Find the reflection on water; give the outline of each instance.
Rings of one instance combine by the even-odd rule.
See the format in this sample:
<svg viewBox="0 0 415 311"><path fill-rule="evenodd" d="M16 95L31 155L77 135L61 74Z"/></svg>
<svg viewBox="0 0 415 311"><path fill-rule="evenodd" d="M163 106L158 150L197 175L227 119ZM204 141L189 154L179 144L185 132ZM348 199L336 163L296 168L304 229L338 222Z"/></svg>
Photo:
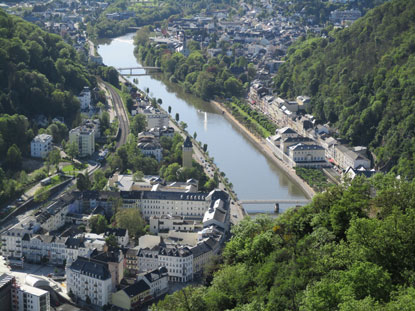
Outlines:
<svg viewBox="0 0 415 311"><path fill-rule="evenodd" d="M235 191L240 199L304 199L305 195L300 188L287 177L283 171L264 156L249 139L244 136L242 131L229 122L222 114L217 112L211 104L184 92L180 87L169 82L160 75L138 77L138 87L144 89L149 88L150 92L154 97L162 99L162 106L167 110L168 105L172 107L172 115L179 113L180 121L184 121L188 126L187 130L190 134L197 133L197 140L207 144L210 156L214 157L215 162L233 184ZM102 42L98 49L99 53L103 58L105 64L116 67L135 67L139 64L133 54L133 47L132 34L110 41ZM245 205L246 211L273 211L273 205ZM282 211L288 206L281 206Z"/></svg>

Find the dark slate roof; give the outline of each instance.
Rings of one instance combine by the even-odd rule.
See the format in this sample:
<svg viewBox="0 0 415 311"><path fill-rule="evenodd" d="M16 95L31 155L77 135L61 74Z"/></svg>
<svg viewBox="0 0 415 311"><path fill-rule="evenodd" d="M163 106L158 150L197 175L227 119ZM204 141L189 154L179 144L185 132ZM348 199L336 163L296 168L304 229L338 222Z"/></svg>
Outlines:
<svg viewBox="0 0 415 311"><path fill-rule="evenodd" d="M134 297L150 289L150 286L143 280L141 280L123 289L124 292L130 297Z"/></svg>
<svg viewBox="0 0 415 311"><path fill-rule="evenodd" d="M71 264L70 269L79 273L102 280L107 280L105 279L112 278L108 268L108 264L94 259L90 259L82 257L79 257Z"/></svg>
<svg viewBox="0 0 415 311"><path fill-rule="evenodd" d="M299 142L309 142L313 140L307 137L299 136L297 137L288 137L283 140L283 142L288 143L294 142L292 143Z"/></svg>
<svg viewBox="0 0 415 311"><path fill-rule="evenodd" d="M158 280L163 277L168 275L168 271L166 267L163 266L153 270L145 274L144 277L151 283Z"/></svg>
<svg viewBox="0 0 415 311"><path fill-rule="evenodd" d="M104 233L105 236L108 236L113 235L117 237L122 237L126 236L127 231L126 229L118 228L108 228Z"/></svg>
<svg viewBox="0 0 415 311"><path fill-rule="evenodd" d="M84 244L82 240L83 239L70 237L66 240L65 244L67 248L78 249L80 247L84 247Z"/></svg>
<svg viewBox="0 0 415 311"><path fill-rule="evenodd" d="M284 127L286 128L282 128L280 131L280 133L289 134L296 134L296 132L292 129L288 127Z"/></svg>
<svg viewBox="0 0 415 311"><path fill-rule="evenodd" d="M295 150L324 150L324 148L318 145L307 145L300 144L293 146L289 147L290 149Z"/></svg>
<svg viewBox="0 0 415 311"><path fill-rule="evenodd" d="M210 251L212 251L211 250L210 246L206 243L204 242L200 242L202 243L199 243L194 247L190 249L190 250L195 258Z"/></svg>
<svg viewBox="0 0 415 311"><path fill-rule="evenodd" d="M104 262L109 262L118 263L123 259L122 252L121 250L115 251L99 252L95 250L94 251L91 255L91 258Z"/></svg>
<svg viewBox="0 0 415 311"><path fill-rule="evenodd" d="M208 194L206 193L189 193L177 192L155 191L121 191L120 194L123 199L143 199L166 200L179 200L200 201L204 201Z"/></svg>
<svg viewBox="0 0 415 311"><path fill-rule="evenodd" d="M194 147L193 146L191 140L189 136L187 136L185 141L184 142L183 147L190 148Z"/></svg>
<svg viewBox="0 0 415 311"><path fill-rule="evenodd" d="M159 253L159 254L164 256L181 257L186 257L191 255L192 254L189 248L187 247L182 247L180 248L176 246L172 247L161 247Z"/></svg>

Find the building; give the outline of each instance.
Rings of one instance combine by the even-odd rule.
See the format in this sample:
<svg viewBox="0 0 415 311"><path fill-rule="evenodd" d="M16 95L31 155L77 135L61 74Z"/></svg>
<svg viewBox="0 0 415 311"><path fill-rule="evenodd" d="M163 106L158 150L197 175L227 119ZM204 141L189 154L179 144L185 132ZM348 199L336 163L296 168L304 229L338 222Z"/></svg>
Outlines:
<svg viewBox="0 0 415 311"><path fill-rule="evenodd" d="M113 290L115 290L115 286L120 284L124 276L124 256L123 252L119 249L115 250L110 250L102 252L96 251L96 250L92 252L91 257L92 259L97 260L104 263L107 263L109 271L111 275Z"/></svg>
<svg viewBox="0 0 415 311"><path fill-rule="evenodd" d="M369 178L371 177L375 174L377 173L375 169L366 169L365 167L361 166L360 165L357 169L350 167L345 171L344 176L351 179L352 180L357 176L366 176L364 177Z"/></svg>
<svg viewBox="0 0 415 311"><path fill-rule="evenodd" d="M190 168L192 167L192 163L193 147L191 140L189 136L187 136L186 139L183 144L182 155L182 167L185 168Z"/></svg>
<svg viewBox="0 0 415 311"><path fill-rule="evenodd" d="M193 273L196 274L201 274L206 264L210 262L214 254L213 250L208 242L204 241L202 241L195 246L191 248L190 249L193 255ZM213 243L213 239L209 238Z"/></svg>
<svg viewBox="0 0 415 311"><path fill-rule="evenodd" d="M168 127L169 125L169 116L167 113L156 108L150 107L152 106L147 106L146 108L142 110L142 112L145 116L147 121L147 129Z"/></svg>
<svg viewBox="0 0 415 311"><path fill-rule="evenodd" d="M22 250L22 239L25 234L31 232L25 229L11 228L5 232L1 235L2 247L2 255L6 258L19 259L23 257Z"/></svg>
<svg viewBox="0 0 415 311"><path fill-rule="evenodd" d="M52 149L52 136L47 134L40 134L35 137L31 142L31 156L33 157L42 158L46 158L49 153Z"/></svg>
<svg viewBox="0 0 415 311"><path fill-rule="evenodd" d="M226 231L228 230L229 222L229 214L224 201L220 199L217 199L209 208L205 213L203 219L203 227L208 227L212 225L214 225L221 228Z"/></svg>
<svg viewBox="0 0 415 311"><path fill-rule="evenodd" d="M290 159L295 166L314 168L318 168L326 166L328 164L325 160L325 152L324 148L318 145L312 144L308 145L301 143L289 147L289 153L288 155Z"/></svg>
<svg viewBox="0 0 415 311"><path fill-rule="evenodd" d="M13 297L13 289L16 281L15 280L14 276L12 276L7 274L3 274L1 275L0 276L0 302L1 310L8 311L12 311L12 297L13 299L13 304L17 304L14 298Z"/></svg>
<svg viewBox="0 0 415 311"><path fill-rule="evenodd" d="M69 131L69 143L75 143L78 147L79 155L80 157L84 157L89 156L93 154L95 150L95 130L92 128L84 126L80 126Z"/></svg>
<svg viewBox="0 0 415 311"><path fill-rule="evenodd" d="M69 210L69 206L66 201L56 201L45 209L35 214L36 221L40 224L41 228L48 232L56 230L65 225L66 220L66 216Z"/></svg>
<svg viewBox="0 0 415 311"><path fill-rule="evenodd" d="M139 137L137 146L144 156L147 156L154 157L159 163L162 159L162 150L163 150L160 143L155 138L153 135L147 135L149 136L145 136Z"/></svg>
<svg viewBox="0 0 415 311"><path fill-rule="evenodd" d="M163 216L151 216L149 220L149 225L150 233L154 234L158 234L160 232L167 232L171 230L176 230L189 232L193 232L195 229L195 221L191 220L186 220L181 216L161 215Z"/></svg>
<svg viewBox="0 0 415 311"><path fill-rule="evenodd" d="M333 158L335 162L339 167L345 171L350 167L355 169L362 165L365 169L370 169L370 160L364 156L352 150L344 145L332 145L332 152Z"/></svg>
<svg viewBox="0 0 415 311"><path fill-rule="evenodd" d="M144 280L150 287L150 293L153 299L154 298L158 297L164 294L168 291L168 272L166 268L167 267L160 267L158 268L143 274L138 275L137 280L137 281L142 280Z"/></svg>
<svg viewBox="0 0 415 311"><path fill-rule="evenodd" d="M121 310L139 310L142 305L151 299L150 287L144 280L140 280L133 284L112 294L112 305Z"/></svg>
<svg viewBox="0 0 415 311"><path fill-rule="evenodd" d="M78 99L80 102L80 108L81 110L85 110L89 109L91 102L91 93L89 89L89 87L85 86L87 87L84 87L80 94L79 93Z"/></svg>
<svg viewBox="0 0 415 311"><path fill-rule="evenodd" d="M158 258L159 266L167 268L169 279L169 281L176 282L187 282L193 280L193 255L189 248L185 246L179 246L175 245L173 246L162 246L159 251Z"/></svg>
<svg viewBox="0 0 415 311"><path fill-rule="evenodd" d="M155 246L151 248L140 248L137 255L138 267L138 272L145 272L156 269L159 267L159 246Z"/></svg>
<svg viewBox="0 0 415 311"><path fill-rule="evenodd" d="M129 275L136 275L138 272L138 255L139 247L133 247L135 248L130 248L126 253L125 257L126 259L125 264L126 262L126 274Z"/></svg>
<svg viewBox="0 0 415 311"><path fill-rule="evenodd" d="M108 237L111 235L113 235L117 240L118 245L125 247L127 247L127 246L129 242L128 230L127 229L117 228L107 228L105 232L104 233L104 237Z"/></svg>
<svg viewBox="0 0 415 311"><path fill-rule="evenodd" d="M187 216L196 219L202 219L206 210L207 210L210 204L210 201L206 199L208 195L207 193L194 193L172 192L150 191L135 191L127 192L121 191L120 194L123 201L123 208L139 208L141 211L143 216L147 219L152 216L160 216L168 214L172 215Z"/></svg>
<svg viewBox="0 0 415 311"><path fill-rule="evenodd" d="M51 310L50 303L50 295L48 291L43 290L39 288L33 287L27 285L23 285L15 288L15 298L13 302L13 311L24 311L28 310L33 311L47 311Z"/></svg>
<svg viewBox="0 0 415 311"><path fill-rule="evenodd" d="M66 268L67 284L67 293L76 297L84 301L86 301L101 307L111 302L111 295L113 286L110 272L108 268L108 264L97 260L82 257L78 257L71 265Z"/></svg>

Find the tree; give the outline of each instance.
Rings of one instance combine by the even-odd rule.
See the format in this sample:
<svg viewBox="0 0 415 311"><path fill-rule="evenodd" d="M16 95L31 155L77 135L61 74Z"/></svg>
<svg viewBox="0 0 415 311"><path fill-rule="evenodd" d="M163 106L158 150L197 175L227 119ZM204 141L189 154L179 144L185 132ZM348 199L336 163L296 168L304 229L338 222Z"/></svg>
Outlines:
<svg viewBox="0 0 415 311"><path fill-rule="evenodd" d="M92 190L103 190L107 183L107 179L103 171L99 169L100 170L95 171L93 175L93 181Z"/></svg>
<svg viewBox="0 0 415 311"><path fill-rule="evenodd" d="M138 170L139 171L134 172L133 176L133 180L137 182L140 181L142 181L144 177L144 176L143 172Z"/></svg>
<svg viewBox="0 0 415 311"><path fill-rule="evenodd" d="M46 201L49 197L50 195L50 191L47 189L42 187L37 190L36 191L34 195L34 201L37 202L42 202Z"/></svg>
<svg viewBox="0 0 415 311"><path fill-rule="evenodd" d="M118 247L118 242L116 237L112 234L108 236L105 240L105 241L107 245L107 246L115 248Z"/></svg>
<svg viewBox="0 0 415 311"><path fill-rule="evenodd" d="M206 152L207 152L208 145L206 144L204 144L203 147L203 151Z"/></svg>
<svg viewBox="0 0 415 311"><path fill-rule="evenodd" d="M56 167L56 171L60 170L59 169L59 163L61 158L60 155L60 151L58 149L54 149L50 151L47 158L47 162L51 164L49 165L55 165Z"/></svg>
<svg viewBox="0 0 415 311"><path fill-rule="evenodd" d="M108 225L107 219L102 215L96 215L92 217L91 218L89 224L90 227L92 232L99 234L103 233L107 229Z"/></svg>
<svg viewBox="0 0 415 311"><path fill-rule="evenodd" d="M163 99L159 98L158 97L157 102L160 106L161 105L163 101L161 100Z"/></svg>
<svg viewBox="0 0 415 311"><path fill-rule="evenodd" d="M172 110L171 106L168 106L168 112L170 115Z"/></svg>
<svg viewBox="0 0 415 311"><path fill-rule="evenodd" d="M66 147L67 147L66 152L69 156L72 162L73 162L73 159L77 157L79 155L79 151L77 143L74 140L72 143L68 143Z"/></svg>
<svg viewBox="0 0 415 311"><path fill-rule="evenodd" d="M176 113L175 118L176 122L179 122L179 117L180 119L179 113Z"/></svg>
<svg viewBox="0 0 415 311"><path fill-rule="evenodd" d="M145 228L146 224L138 208L122 208L117 211L115 217L116 223L116 227L122 228L128 230L130 236L139 237L145 233Z"/></svg>
<svg viewBox="0 0 415 311"><path fill-rule="evenodd" d="M133 117L130 127L133 134L136 135L141 132L145 130L147 126L147 120L144 114L138 114Z"/></svg>
<svg viewBox="0 0 415 311"><path fill-rule="evenodd" d="M193 135L193 139L196 140L197 136L196 130Z"/></svg>
<svg viewBox="0 0 415 311"><path fill-rule="evenodd" d="M224 89L228 97L232 97L233 96L238 97L242 94L243 88L242 82L234 77L230 77L225 81L224 85Z"/></svg>
<svg viewBox="0 0 415 311"><path fill-rule="evenodd" d="M6 167L11 169L12 170L18 170L21 166L22 162L22 158L20 149L18 148L16 144L14 144L8 149L5 163Z"/></svg>
<svg viewBox="0 0 415 311"><path fill-rule="evenodd" d="M76 185L78 189L78 190L83 191L89 190L91 187L90 181L87 175L85 174L79 173L77 176L76 181Z"/></svg>

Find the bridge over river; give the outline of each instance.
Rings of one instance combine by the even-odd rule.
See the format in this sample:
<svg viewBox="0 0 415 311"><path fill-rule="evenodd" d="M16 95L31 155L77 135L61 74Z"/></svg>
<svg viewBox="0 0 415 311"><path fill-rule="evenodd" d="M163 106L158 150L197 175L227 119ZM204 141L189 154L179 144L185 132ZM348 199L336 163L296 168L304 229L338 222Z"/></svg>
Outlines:
<svg viewBox="0 0 415 311"><path fill-rule="evenodd" d="M145 76L151 74L147 72L148 71L152 71L154 74L154 71L160 71L160 67L148 66L137 66L133 67L126 67L116 68L121 75L124 76L128 77L137 76ZM145 70L147 71L145 73L139 72L141 73L135 73L133 72L137 70ZM129 73L124 73L124 71L129 71Z"/></svg>

